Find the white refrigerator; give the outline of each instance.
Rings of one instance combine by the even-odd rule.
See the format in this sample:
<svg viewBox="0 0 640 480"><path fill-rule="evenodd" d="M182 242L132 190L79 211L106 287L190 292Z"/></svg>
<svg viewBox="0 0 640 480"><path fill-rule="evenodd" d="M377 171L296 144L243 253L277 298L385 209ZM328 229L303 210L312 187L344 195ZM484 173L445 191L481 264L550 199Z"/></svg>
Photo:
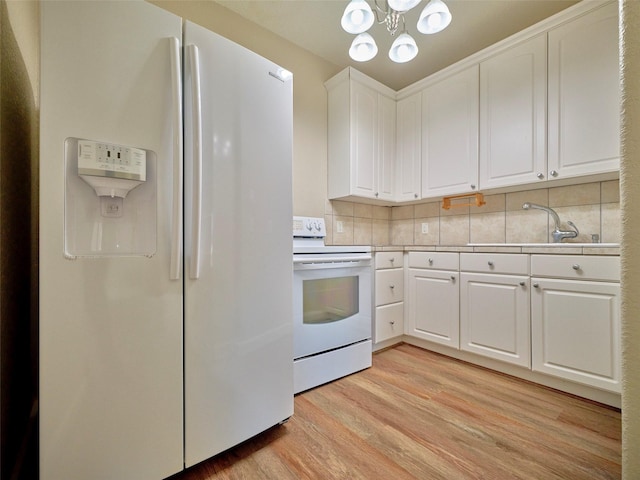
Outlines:
<svg viewBox="0 0 640 480"><path fill-rule="evenodd" d="M41 480L80 479L162 479L233 446L281 422L293 414L291 261L292 175L292 78L275 64L199 26L143 1L42 2L41 31L40 216L39 244L40 374L40 476Z"/></svg>

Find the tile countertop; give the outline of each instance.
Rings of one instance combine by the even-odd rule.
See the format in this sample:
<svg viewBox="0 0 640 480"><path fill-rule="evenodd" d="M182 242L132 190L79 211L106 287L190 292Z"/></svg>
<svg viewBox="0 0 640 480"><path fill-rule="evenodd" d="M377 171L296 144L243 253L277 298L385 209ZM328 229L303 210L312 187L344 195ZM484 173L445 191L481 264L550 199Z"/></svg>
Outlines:
<svg viewBox="0 0 640 480"><path fill-rule="evenodd" d="M555 244L551 243L541 244L533 244L529 243L521 244L497 244L479 243L477 244L471 244L455 246L436 245L428 246L373 246L371 250L376 252L393 251L431 251L454 252L477 253L520 253L533 254L596 255L607 255L620 256L620 245L616 243L565 243Z"/></svg>

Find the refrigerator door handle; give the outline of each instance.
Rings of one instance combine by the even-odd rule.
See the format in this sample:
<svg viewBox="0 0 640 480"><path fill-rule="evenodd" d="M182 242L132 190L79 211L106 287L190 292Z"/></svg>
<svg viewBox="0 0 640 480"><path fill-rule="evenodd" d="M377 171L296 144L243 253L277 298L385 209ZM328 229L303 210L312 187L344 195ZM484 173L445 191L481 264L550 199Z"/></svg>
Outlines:
<svg viewBox="0 0 640 480"><path fill-rule="evenodd" d="M173 132L173 176L172 209L171 240L170 279L177 281L180 277L182 250L182 227L183 219L182 214L183 156L182 133L182 90L180 56L180 42L178 38L170 37L170 56L173 118L172 122Z"/></svg>
<svg viewBox="0 0 640 480"><path fill-rule="evenodd" d="M187 46L191 83L192 121L193 128L192 139L193 162L192 219L192 235L191 256L190 279L198 279L200 272L200 250L201 228L202 196L202 129L200 71L199 54L197 45L189 45Z"/></svg>

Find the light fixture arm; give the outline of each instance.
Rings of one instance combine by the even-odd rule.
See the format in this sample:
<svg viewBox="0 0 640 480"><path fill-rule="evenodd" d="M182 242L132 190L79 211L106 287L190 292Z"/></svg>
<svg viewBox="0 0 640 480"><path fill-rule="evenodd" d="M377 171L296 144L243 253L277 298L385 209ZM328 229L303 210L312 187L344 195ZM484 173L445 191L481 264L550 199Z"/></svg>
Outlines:
<svg viewBox="0 0 640 480"><path fill-rule="evenodd" d="M402 20L403 28L402 32L406 31L405 21L403 12L399 12L391 8L385 0L386 8L384 9L378 5L378 0L374 0L375 9L373 11L375 18L377 24L385 24L386 27L391 36L395 36L398 30L400 19ZM385 15L382 20L379 18L379 14Z"/></svg>

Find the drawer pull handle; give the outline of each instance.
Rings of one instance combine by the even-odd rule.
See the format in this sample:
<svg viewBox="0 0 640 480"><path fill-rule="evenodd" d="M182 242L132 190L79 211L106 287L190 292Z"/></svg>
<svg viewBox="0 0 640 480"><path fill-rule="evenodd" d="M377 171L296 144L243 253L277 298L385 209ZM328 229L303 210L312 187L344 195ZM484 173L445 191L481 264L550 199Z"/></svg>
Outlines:
<svg viewBox="0 0 640 480"><path fill-rule="evenodd" d="M573 264L572 268L577 271L581 269L580 265L578 264Z"/></svg>
<svg viewBox="0 0 640 480"><path fill-rule="evenodd" d="M492 261L488 261L488 265L491 267L495 266L494 265L494 262Z"/></svg>
<svg viewBox="0 0 640 480"><path fill-rule="evenodd" d="M524 281L520 281L522 282L519 282L519 285L524 287L525 286L525 282Z"/></svg>
<svg viewBox="0 0 640 480"><path fill-rule="evenodd" d="M452 282L455 282L456 278L453 274L451 277L450 276Z"/></svg>
<svg viewBox="0 0 640 480"><path fill-rule="evenodd" d="M390 321L389 323L392 325L396 324L395 323L395 321Z"/></svg>
<svg viewBox="0 0 640 480"><path fill-rule="evenodd" d="M432 265L433 264L433 260L434 259L430 258L428 260L429 265Z"/></svg>
<svg viewBox="0 0 640 480"><path fill-rule="evenodd" d="M390 289L394 289L395 287L395 285L391 284L389 287Z"/></svg>
<svg viewBox="0 0 640 480"><path fill-rule="evenodd" d="M534 283L533 286L535 288L539 288L539 284L538 283Z"/></svg>
<svg viewBox="0 0 640 480"><path fill-rule="evenodd" d="M394 263L395 258L393 256L391 259L390 257L390 262L393 263Z"/></svg>

